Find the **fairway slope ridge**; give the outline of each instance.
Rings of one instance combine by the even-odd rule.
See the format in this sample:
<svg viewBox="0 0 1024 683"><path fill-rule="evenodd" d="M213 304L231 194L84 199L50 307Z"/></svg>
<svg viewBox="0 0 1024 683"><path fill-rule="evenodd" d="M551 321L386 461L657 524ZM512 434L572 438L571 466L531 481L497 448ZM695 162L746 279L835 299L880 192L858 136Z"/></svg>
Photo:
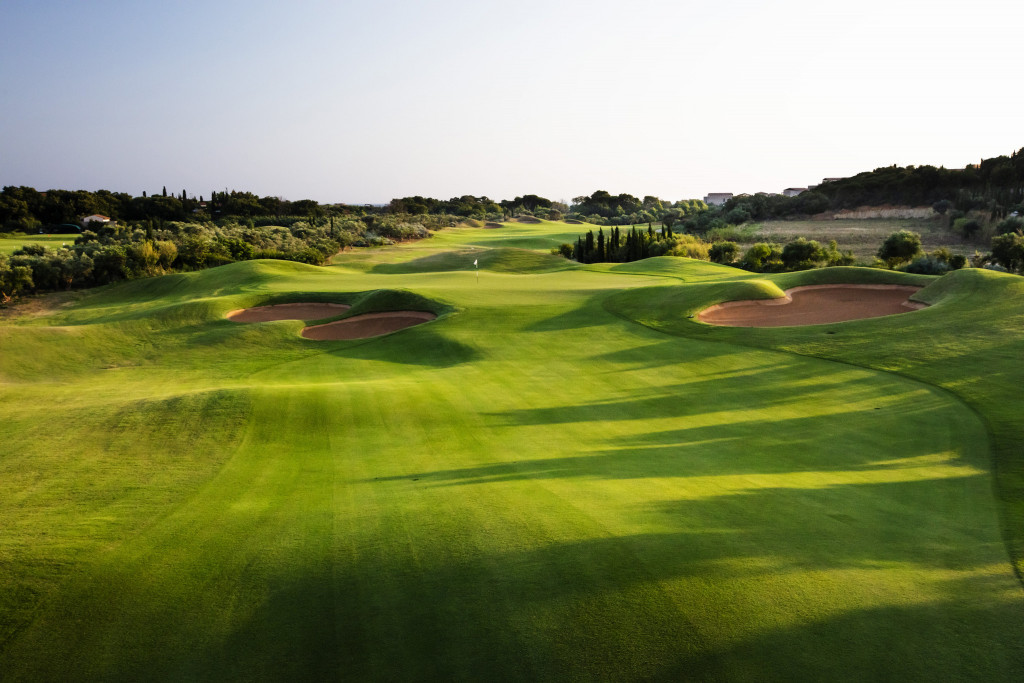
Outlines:
<svg viewBox="0 0 1024 683"><path fill-rule="evenodd" d="M578 267L576 263L561 257L518 248L493 248L489 249L465 250L454 252L444 252L397 264L381 264L374 267L372 272L384 274L405 274L435 272L471 271L477 268L496 272L525 274L563 270Z"/></svg>
<svg viewBox="0 0 1024 683"><path fill-rule="evenodd" d="M855 267L765 275L673 256L626 264L574 264L548 251L575 238L579 227L545 221L439 230L429 240L340 253L328 268L262 260L105 287L50 315L0 324L0 679L15 681L158 680L427 680L1024 681L1024 590L1014 571L1024 557L1024 456L1019 437L1024 404L1024 278L968 269L937 278ZM781 298L793 287L830 284L916 285L928 307L912 314L805 327L731 328L704 325L689 316L724 300ZM302 329L413 317L432 322L368 339L314 341L300 337ZM327 318L238 324L224 317L231 311L262 306L334 303Z"/></svg>

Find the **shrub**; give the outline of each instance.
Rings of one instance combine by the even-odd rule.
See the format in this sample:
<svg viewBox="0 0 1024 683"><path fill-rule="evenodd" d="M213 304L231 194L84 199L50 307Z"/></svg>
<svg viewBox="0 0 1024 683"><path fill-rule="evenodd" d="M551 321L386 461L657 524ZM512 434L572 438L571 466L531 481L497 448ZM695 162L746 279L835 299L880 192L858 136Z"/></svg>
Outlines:
<svg viewBox="0 0 1024 683"><path fill-rule="evenodd" d="M996 227L996 234L1003 234L1024 231L1024 218L1015 216L1011 216L1000 222Z"/></svg>
<svg viewBox="0 0 1024 683"><path fill-rule="evenodd" d="M785 245L782 251L781 258L785 267L790 270L806 270L814 267L820 262L824 260L824 251L817 241L809 241L801 236Z"/></svg>
<svg viewBox="0 0 1024 683"><path fill-rule="evenodd" d="M877 255L891 268L899 264L912 260L921 250L921 239L919 234L906 230L900 230L889 235L880 248Z"/></svg>
<svg viewBox="0 0 1024 683"><path fill-rule="evenodd" d="M953 222L953 229L957 232L961 234L964 239L972 239L981 229L981 223L976 219L961 218L956 218Z"/></svg>
<svg viewBox="0 0 1024 683"><path fill-rule="evenodd" d="M745 269L755 272L777 272L783 270L782 251L779 245L772 243L756 243L747 250L740 265Z"/></svg>
<svg viewBox="0 0 1024 683"><path fill-rule="evenodd" d="M831 266L851 266L857 261L852 251L842 252L838 250L837 241L831 240L823 255L826 265Z"/></svg>
<svg viewBox="0 0 1024 683"><path fill-rule="evenodd" d="M551 253L554 255L560 255L568 259L573 259L573 252L574 248L572 244L566 243L561 243L558 247L552 248Z"/></svg>
<svg viewBox="0 0 1024 683"><path fill-rule="evenodd" d="M947 262L936 258L931 255L927 255L918 258L909 263L899 267L900 271L917 274L936 275L940 275L948 272L950 268Z"/></svg>
<svg viewBox="0 0 1024 683"><path fill-rule="evenodd" d="M1019 233L1008 233L994 237L992 243L992 258L1001 266L1012 272L1019 270L1024 264L1024 236Z"/></svg>
<svg viewBox="0 0 1024 683"><path fill-rule="evenodd" d="M709 257L712 262L723 264L730 264L735 261L739 252L738 246L735 242L729 241L720 241L712 244L709 250Z"/></svg>
<svg viewBox="0 0 1024 683"><path fill-rule="evenodd" d="M736 207L727 213L725 217L726 222L733 225L739 225L751 220L751 213L745 209L740 207Z"/></svg>
<svg viewBox="0 0 1024 683"><path fill-rule="evenodd" d="M665 254L673 256L684 257L702 260L708 260L710 244L693 235L682 234L684 235L674 235L671 239L661 243L656 242L653 244L665 244Z"/></svg>

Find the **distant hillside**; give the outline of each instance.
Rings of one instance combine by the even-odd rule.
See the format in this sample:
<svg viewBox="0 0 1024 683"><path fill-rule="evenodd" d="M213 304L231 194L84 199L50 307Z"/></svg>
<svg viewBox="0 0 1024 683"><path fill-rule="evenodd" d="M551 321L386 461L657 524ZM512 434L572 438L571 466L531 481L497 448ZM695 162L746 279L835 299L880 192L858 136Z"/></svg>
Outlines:
<svg viewBox="0 0 1024 683"><path fill-rule="evenodd" d="M810 216L826 212L850 210L862 207L884 207L888 206L933 207L940 213L950 211L965 212L980 210L989 212L992 220L1005 218L1010 212L1024 212L1024 148L1011 155L982 160L979 164L956 170L930 166L884 167L850 177L826 182L796 196L761 194L735 196L720 208L687 223L687 229L700 232L716 225L716 219L723 224L740 224L748 221L797 216Z"/></svg>
<svg viewBox="0 0 1024 683"><path fill-rule="evenodd" d="M961 211L983 208L999 212L1015 208L1024 202L1024 148L1011 155L982 160L979 164L960 169L952 169L930 166L885 167L851 177L822 184L813 190L828 197L832 209L851 209L860 206L876 206L889 204L914 206L929 205L945 200Z"/></svg>

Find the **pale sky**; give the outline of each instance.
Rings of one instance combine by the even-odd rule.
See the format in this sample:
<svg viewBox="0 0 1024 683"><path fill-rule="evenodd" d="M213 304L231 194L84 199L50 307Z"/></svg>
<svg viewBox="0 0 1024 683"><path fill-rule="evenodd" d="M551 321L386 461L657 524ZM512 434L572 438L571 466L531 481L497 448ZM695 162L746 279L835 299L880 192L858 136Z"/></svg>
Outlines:
<svg viewBox="0 0 1024 683"><path fill-rule="evenodd" d="M502 199L533 192L559 201L600 189L677 200L718 192L777 191L893 164L959 167L1024 147L1021 32L1024 4L1016 0L863 0L857 3L802 0L755 1L483 0L289 0L90 1L0 0L0 185L132 192L237 190L324 202L375 203L410 194L446 198L467 194Z"/></svg>

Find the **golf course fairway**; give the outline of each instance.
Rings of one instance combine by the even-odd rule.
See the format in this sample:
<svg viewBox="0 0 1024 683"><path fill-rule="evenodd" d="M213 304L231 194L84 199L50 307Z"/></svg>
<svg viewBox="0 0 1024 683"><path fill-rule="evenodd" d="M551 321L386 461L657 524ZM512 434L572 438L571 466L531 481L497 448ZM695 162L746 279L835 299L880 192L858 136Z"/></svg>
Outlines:
<svg viewBox="0 0 1024 683"><path fill-rule="evenodd" d="M581 226L544 222L489 229L454 228L417 243L339 254L328 268L278 261L253 261L99 288L44 313L0 318L0 681L448 680L1024 681L1024 451L1020 437L1024 408L1024 277L970 269L937 278L853 267L766 275L676 257L585 267L549 254L550 247L574 240ZM791 287L843 283L923 286L914 297L930 307L904 314L825 325L752 329L701 324L695 314L722 301L776 297ZM299 336L304 327L355 315L420 310L437 319L372 339L312 341ZM285 303L340 303L333 319L235 323L228 312Z"/></svg>

